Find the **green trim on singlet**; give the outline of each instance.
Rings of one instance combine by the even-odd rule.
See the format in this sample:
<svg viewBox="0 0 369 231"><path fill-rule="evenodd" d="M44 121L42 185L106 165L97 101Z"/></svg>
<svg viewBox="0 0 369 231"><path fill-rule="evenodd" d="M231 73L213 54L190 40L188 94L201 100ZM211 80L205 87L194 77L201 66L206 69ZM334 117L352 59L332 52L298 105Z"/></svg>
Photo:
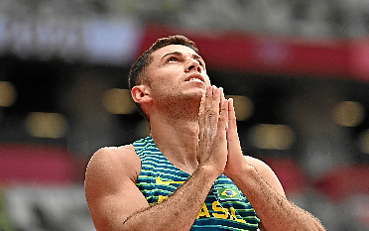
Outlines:
<svg viewBox="0 0 369 231"><path fill-rule="evenodd" d="M257 230L260 220L257 216L255 211L250 203L240 190L236 186L231 179L222 174L214 183L206 199L204 204L200 210L199 214L193 225L191 230L232 230L236 231L245 230ZM147 200L152 205L161 202L174 193L176 189L188 179L191 175L174 166L160 151L150 135L133 143L136 153L140 157L142 165L136 184Z"/></svg>

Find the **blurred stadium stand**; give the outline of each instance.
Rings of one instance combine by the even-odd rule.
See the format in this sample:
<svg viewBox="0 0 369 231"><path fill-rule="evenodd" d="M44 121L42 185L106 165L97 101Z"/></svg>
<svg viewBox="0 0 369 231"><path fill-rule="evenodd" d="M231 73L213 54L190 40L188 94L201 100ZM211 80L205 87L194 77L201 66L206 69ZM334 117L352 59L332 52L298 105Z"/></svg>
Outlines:
<svg viewBox="0 0 369 231"><path fill-rule="evenodd" d="M0 0L0 230L8 231L13 230L93 230L84 198L83 187L83 173L89 158L99 147L126 144L148 134L148 124L135 110L127 89L127 73L132 62L159 37L174 34L184 34L195 41L207 63L208 71L213 83L224 88L227 95L235 99L237 117L241 142L245 153L260 158L271 166L279 177L290 199L319 217L328 230L369 230L369 33L369 5L367 0L298 0L294 1L280 0L119 0L100 1L94 0L61 1L57 0Z"/></svg>
<svg viewBox="0 0 369 231"><path fill-rule="evenodd" d="M72 155L66 150L56 147L51 147L34 145L18 144L5 144L0 146L0 182L7 184L22 182L32 183L51 184L55 183L60 184L69 184L76 181L75 162Z"/></svg>

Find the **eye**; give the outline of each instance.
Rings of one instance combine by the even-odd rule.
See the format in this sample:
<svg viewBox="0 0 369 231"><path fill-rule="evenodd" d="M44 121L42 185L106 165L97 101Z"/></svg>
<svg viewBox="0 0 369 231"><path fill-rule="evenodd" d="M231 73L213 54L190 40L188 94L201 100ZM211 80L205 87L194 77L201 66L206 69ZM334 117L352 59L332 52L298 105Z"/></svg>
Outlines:
<svg viewBox="0 0 369 231"><path fill-rule="evenodd" d="M205 64L202 59L197 59L197 61L202 68L205 69Z"/></svg>
<svg viewBox="0 0 369 231"><path fill-rule="evenodd" d="M168 62L177 62L178 60L178 58L174 56L172 56L168 58L167 61Z"/></svg>
<svg viewBox="0 0 369 231"><path fill-rule="evenodd" d="M197 60L201 67L202 65L203 69L205 66L204 62L201 60Z"/></svg>

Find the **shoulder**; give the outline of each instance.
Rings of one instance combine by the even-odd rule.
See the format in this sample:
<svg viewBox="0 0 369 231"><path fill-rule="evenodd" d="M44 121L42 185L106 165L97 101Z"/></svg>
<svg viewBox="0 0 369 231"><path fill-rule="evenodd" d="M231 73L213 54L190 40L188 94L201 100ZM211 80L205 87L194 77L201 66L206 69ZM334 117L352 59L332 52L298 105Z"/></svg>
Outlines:
<svg viewBox="0 0 369 231"><path fill-rule="evenodd" d="M246 161L255 168L261 177L273 188L278 192L283 195L285 195L284 189L283 188L278 178L274 172L270 167L269 165L268 165L263 161L257 158L249 156L245 156Z"/></svg>
<svg viewBox="0 0 369 231"><path fill-rule="evenodd" d="M255 167L258 171L259 173L271 171L273 170L263 161L257 158L249 156L244 156L244 157L248 163Z"/></svg>
<svg viewBox="0 0 369 231"><path fill-rule="evenodd" d="M141 166L141 162L134 149L133 145L124 145L126 146L114 147L105 147L100 149L94 153L90 159L86 169L86 175L92 173L97 172L101 175L102 174L106 174L123 175L127 176L133 180L137 179Z"/></svg>
<svg viewBox="0 0 369 231"><path fill-rule="evenodd" d="M123 158L132 157L136 154L135 151L135 150L132 144L130 144L128 145L116 147L105 147L101 148L95 152L91 158L92 161L95 158L108 158L106 157L113 158Z"/></svg>
<svg viewBox="0 0 369 231"><path fill-rule="evenodd" d="M145 198L136 186L136 182L141 168L140 161L132 145L119 147L110 147L102 148L95 152L91 158L87 166L85 175L84 188L86 201L93 221L98 230L111 230L113 226L119 227L127 218L131 213L140 210L149 206Z"/></svg>

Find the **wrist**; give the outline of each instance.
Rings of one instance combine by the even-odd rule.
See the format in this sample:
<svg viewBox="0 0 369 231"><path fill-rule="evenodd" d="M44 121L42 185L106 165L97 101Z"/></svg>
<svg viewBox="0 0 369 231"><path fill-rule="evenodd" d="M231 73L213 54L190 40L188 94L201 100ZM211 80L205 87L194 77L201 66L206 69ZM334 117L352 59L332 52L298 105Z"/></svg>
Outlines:
<svg viewBox="0 0 369 231"><path fill-rule="evenodd" d="M215 181L216 177L217 179L221 173L214 167L210 165L200 165L197 169L194 174L196 174L195 173L203 176L207 178Z"/></svg>
<svg viewBox="0 0 369 231"><path fill-rule="evenodd" d="M246 179L252 177L250 176L258 175L257 171L254 166L251 165L247 163L245 163L245 164L240 167L239 167L236 169L226 169L228 170L223 173L226 175L230 178L237 184L237 182L242 182Z"/></svg>

